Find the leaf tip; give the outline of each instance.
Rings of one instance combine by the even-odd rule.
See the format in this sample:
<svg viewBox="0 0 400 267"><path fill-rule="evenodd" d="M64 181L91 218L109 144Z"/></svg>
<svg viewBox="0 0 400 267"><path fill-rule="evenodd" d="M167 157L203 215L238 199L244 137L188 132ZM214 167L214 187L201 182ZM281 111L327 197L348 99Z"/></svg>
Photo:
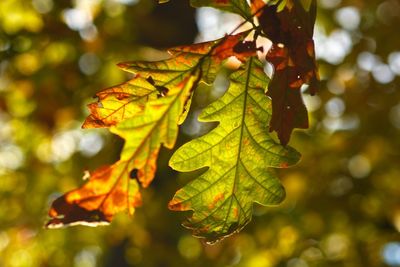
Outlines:
<svg viewBox="0 0 400 267"><path fill-rule="evenodd" d="M95 210L91 211L81 207L74 203L69 203L65 196L65 195L58 198L52 203L52 207L49 211L49 215L50 219L45 225L45 229L54 229L63 228L69 226L82 225L94 227L102 225L109 225L111 218L107 218L107 216L100 211Z"/></svg>
<svg viewBox="0 0 400 267"><path fill-rule="evenodd" d="M288 168L289 167L289 163L287 162L281 162L279 167L282 168Z"/></svg>
<svg viewBox="0 0 400 267"><path fill-rule="evenodd" d="M125 70L129 68L130 64L130 62L119 62L121 63L117 63L117 67L122 68L120 69Z"/></svg>

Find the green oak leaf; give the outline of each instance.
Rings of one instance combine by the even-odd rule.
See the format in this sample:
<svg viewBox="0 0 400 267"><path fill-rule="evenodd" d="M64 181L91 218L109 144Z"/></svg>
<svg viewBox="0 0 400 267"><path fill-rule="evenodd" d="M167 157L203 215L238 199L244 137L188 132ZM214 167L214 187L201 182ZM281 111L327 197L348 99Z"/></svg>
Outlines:
<svg viewBox="0 0 400 267"><path fill-rule="evenodd" d="M264 91L269 80L263 70L262 64L258 59L251 57L246 64L230 75L231 84L224 96L207 107L199 116L199 120L205 122L221 122L216 128L207 134L184 145L175 152L169 163L174 170L187 172L196 170L204 167L210 167L206 172L176 192L169 204L171 210L181 211L192 210L193 214L183 225L192 230L195 236L206 238L210 242L217 241L229 235L239 231L251 220L253 202L263 205L271 205L280 203L285 198L285 191L272 168L285 168L298 162L300 156L298 152L289 147L283 147L270 136L268 126L271 114L271 103Z"/></svg>

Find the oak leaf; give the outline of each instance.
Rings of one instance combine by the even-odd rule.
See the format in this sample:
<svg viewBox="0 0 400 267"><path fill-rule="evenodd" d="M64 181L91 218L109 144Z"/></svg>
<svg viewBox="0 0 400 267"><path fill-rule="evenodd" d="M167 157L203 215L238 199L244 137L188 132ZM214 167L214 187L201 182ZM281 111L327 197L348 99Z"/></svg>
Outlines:
<svg viewBox="0 0 400 267"><path fill-rule="evenodd" d="M272 115L270 126L270 131L276 131L282 144L286 145L289 141L291 133L294 128L308 128L308 120L307 111L302 99L300 89L303 84L308 84L310 93L314 95L319 78L315 58L315 52L313 38L313 29L315 21L316 11L316 0L309 0L312 2L304 4L298 1L286 0L281 11L281 0L274 4L265 5L259 19L263 32L273 43L271 48L267 54L266 59L274 65L274 74L267 93L272 99Z"/></svg>
<svg viewBox="0 0 400 267"><path fill-rule="evenodd" d="M210 242L214 242L235 232L239 231L251 220L253 202L263 205L271 205L280 203L285 195L284 189L277 178L272 168L285 168L294 164L299 160L300 155L292 148L282 146L273 139L268 132L267 125L270 118L271 103L264 93L269 79L264 72L262 64L258 59L251 57L245 65L230 75L230 86L225 94L221 98L205 108L199 117L200 122L220 122L215 129L203 136L187 143L178 149L171 158L170 165L173 169L180 171L192 171L205 167L210 167L206 172L176 192L169 204L171 210L181 211L192 210L194 214L183 223L185 227L192 229L194 235L205 238Z"/></svg>

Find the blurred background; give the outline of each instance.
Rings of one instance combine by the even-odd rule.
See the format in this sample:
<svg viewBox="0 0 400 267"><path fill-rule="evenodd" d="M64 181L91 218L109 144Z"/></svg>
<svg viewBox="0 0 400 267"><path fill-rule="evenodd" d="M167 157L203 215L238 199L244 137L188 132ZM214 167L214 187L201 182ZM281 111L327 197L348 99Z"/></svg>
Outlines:
<svg viewBox="0 0 400 267"><path fill-rule="evenodd" d="M190 174L176 174L166 165L172 152L164 149L159 157L157 177L149 189L143 190L144 206L137 209L133 219L124 214L118 215L111 226L95 228L81 226L48 231L43 228L51 201L61 194L80 185L83 172L116 161L123 141L104 130L83 130L79 127L88 113L86 106L97 91L124 81L130 78L115 66L118 62L132 60L154 60L167 57L164 48L222 37L239 23L239 17L209 8L191 9L187 0L175 0L163 5L147 0L1 0L0 5L0 267L49 266L53 267L196 266L290 267L335 266L400 266L400 36L400 1L393 0L320 0L315 36L317 53L322 81L318 96L303 95L310 112L311 126L309 130L295 132L290 144L303 154L303 159L296 167L280 171L279 175L287 191L287 199L278 207L255 207L253 221L240 233L210 247L192 236L180 224L186 214L170 212L166 205L177 189L188 182ZM204 134L210 127L195 121L199 111L226 90L226 81L221 75L212 87L203 86L197 91L190 116L182 127L178 145L195 136Z"/></svg>

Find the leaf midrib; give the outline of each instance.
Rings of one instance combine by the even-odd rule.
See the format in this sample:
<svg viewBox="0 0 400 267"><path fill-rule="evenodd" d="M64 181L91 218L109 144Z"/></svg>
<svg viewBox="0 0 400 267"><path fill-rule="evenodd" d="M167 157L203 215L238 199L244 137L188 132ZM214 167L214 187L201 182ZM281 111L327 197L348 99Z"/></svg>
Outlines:
<svg viewBox="0 0 400 267"><path fill-rule="evenodd" d="M132 155L128 160L122 161L125 165L122 170L115 182L100 204L99 203L98 209L100 209L118 184L123 175L128 171L128 165L129 167L131 161L136 157L138 152L143 146L148 139L151 138L155 128L163 121L165 117L169 112L172 106L174 105L181 95L185 90L181 90L176 96L174 100L170 102L170 105L160 117L159 120L155 121L153 126L146 136L142 139L140 143L137 147L135 151ZM129 192L130 186L129 179L127 179L128 181L127 189ZM129 194L127 194L127 203L129 207ZM160 142L161 146L162 142Z"/></svg>
<svg viewBox="0 0 400 267"><path fill-rule="evenodd" d="M222 231L224 231L227 224L228 218L231 212L233 201L233 197L237 198L236 197L236 192L237 188L236 187L238 182L239 168L239 164L241 157L241 152L243 141L242 143L243 134L245 127L245 123L246 109L250 78L251 72L251 68L253 61L253 57L251 57L248 62L246 80L245 85L243 106L242 111L241 127L239 138L239 145L237 154L235 175L231 193L232 198L231 199L226 217L225 218L224 223L222 227Z"/></svg>

